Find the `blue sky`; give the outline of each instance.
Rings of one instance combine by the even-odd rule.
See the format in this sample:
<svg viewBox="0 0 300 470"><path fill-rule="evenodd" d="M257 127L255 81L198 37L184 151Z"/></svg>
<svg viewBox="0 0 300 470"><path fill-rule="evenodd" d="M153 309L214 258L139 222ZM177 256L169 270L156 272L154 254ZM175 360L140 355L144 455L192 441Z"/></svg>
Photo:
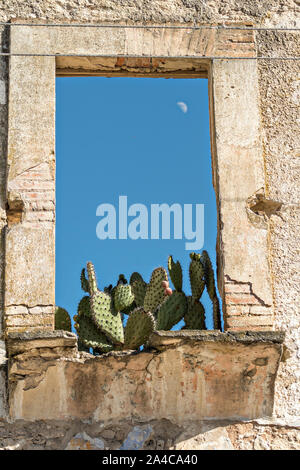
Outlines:
<svg viewBox="0 0 300 470"><path fill-rule="evenodd" d="M183 268L185 293L190 294L188 273L189 251L185 250L186 239L178 240L168 240L118 240L100 240L96 235L96 226L100 219L96 214L97 207L104 203L113 204L118 212L119 195L127 195L128 205L140 203L147 207L149 214L151 204L198 204L204 204L205 247L215 266L216 225L216 202L212 184L209 125L207 80L201 79L71 77L56 79L56 189L56 304L66 308L72 317L76 312L78 302L84 294L80 286L80 273L87 261L94 261L100 290L107 285L116 283L119 274L123 273L128 279L133 271L139 271L148 283L153 269L158 266L167 267L168 254L172 254L175 261L180 260ZM207 328L212 329L211 303L205 293L202 299L206 308Z"/></svg>

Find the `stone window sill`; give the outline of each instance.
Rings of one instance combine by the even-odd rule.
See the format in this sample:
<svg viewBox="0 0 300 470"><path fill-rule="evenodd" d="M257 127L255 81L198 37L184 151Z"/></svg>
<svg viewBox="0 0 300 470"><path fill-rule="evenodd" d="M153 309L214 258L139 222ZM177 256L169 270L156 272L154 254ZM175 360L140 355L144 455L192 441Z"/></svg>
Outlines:
<svg viewBox="0 0 300 470"><path fill-rule="evenodd" d="M133 351L113 352L98 356L78 352L76 334L60 331L38 333L12 333L7 340L9 359L9 391L10 415L12 419L90 419L104 422L137 417L142 420L165 418L178 423L190 420L207 419L250 419L267 417L272 415L276 374L283 351L284 333L271 331L218 332L220 331L158 331L151 336L148 349L140 352Z"/></svg>

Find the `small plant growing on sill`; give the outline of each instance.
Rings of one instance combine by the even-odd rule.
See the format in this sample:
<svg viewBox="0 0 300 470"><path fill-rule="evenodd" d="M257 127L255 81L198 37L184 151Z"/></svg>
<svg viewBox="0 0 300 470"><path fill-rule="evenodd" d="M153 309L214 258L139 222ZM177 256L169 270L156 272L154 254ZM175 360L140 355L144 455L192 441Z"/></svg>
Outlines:
<svg viewBox="0 0 300 470"><path fill-rule="evenodd" d="M179 262L174 262L171 255L168 259L168 271L175 290L169 287L168 272L162 267L156 268L152 273L149 283L146 283L140 274L136 272L132 274L128 283L124 275L120 275L116 286L105 287L103 291L99 290L94 267L90 261L81 273L81 287L88 295L84 296L79 303L77 313L74 317L79 349L89 351L91 347L95 353L99 354L115 350L136 350L146 345L150 334L156 330L170 330L183 319L185 321L182 329L205 330L205 309L200 299L206 286L213 308L214 329L221 329L220 308L215 286L214 272L208 253L204 250L201 255L196 253L190 253L189 277L192 295L188 296L182 291L182 268ZM65 316L66 311L58 307L56 311L56 325L69 324ZM124 319L124 315L128 315L126 325Z"/></svg>

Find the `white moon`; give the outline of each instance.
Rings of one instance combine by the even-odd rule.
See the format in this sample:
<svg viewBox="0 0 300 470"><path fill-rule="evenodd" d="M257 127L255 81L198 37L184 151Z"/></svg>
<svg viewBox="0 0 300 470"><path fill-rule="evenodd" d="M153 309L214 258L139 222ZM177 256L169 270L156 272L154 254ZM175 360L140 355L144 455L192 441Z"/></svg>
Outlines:
<svg viewBox="0 0 300 470"><path fill-rule="evenodd" d="M187 113L188 107L186 103L184 102L177 102L178 107L182 110L183 113Z"/></svg>

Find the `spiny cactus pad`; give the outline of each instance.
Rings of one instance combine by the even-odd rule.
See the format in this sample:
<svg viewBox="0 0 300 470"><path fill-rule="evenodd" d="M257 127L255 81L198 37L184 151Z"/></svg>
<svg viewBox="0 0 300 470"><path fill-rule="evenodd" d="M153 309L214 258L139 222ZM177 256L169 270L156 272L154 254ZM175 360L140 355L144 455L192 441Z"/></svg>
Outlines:
<svg viewBox="0 0 300 470"><path fill-rule="evenodd" d="M207 252L207 251L203 250L201 257L201 262L204 268L204 275L207 291L212 302L213 306L213 315L214 329L221 329L221 318L220 311L219 302L216 291L215 284L214 273L211 261Z"/></svg>
<svg viewBox="0 0 300 470"><path fill-rule="evenodd" d="M192 294L192 295L195 299L199 300L202 294L205 287L204 270L204 268L200 260L195 257L191 258L191 260L189 268L189 275Z"/></svg>
<svg viewBox="0 0 300 470"><path fill-rule="evenodd" d="M155 269L152 273L151 277L150 282L147 286L146 293L144 301L144 310L147 311L154 312L157 308L165 299L165 290L161 283L164 281L168 281L167 271L162 267L160 267Z"/></svg>
<svg viewBox="0 0 300 470"><path fill-rule="evenodd" d="M207 290L209 295L212 300L215 295L216 295L216 291L215 287L214 276L213 268L208 254L204 249L203 251L200 259L204 269L204 275L206 283Z"/></svg>
<svg viewBox="0 0 300 470"><path fill-rule="evenodd" d="M144 283L145 282L142 277L138 272L133 272L130 278L130 284L132 285L135 281L139 281Z"/></svg>
<svg viewBox="0 0 300 470"><path fill-rule="evenodd" d="M81 343L87 348L92 348L100 352L107 352L112 351L114 347L109 341L105 335L96 327L91 318L83 315L78 317L75 326Z"/></svg>
<svg viewBox="0 0 300 470"><path fill-rule="evenodd" d="M88 293L89 293L89 282L87 278L86 277L85 272L85 268L83 268L81 272L81 273L80 277L82 290L83 290Z"/></svg>
<svg viewBox="0 0 300 470"><path fill-rule="evenodd" d="M77 314L79 315L83 315L89 317L90 317L91 313L90 308L90 303L89 296L84 296L80 301L77 308ZM75 320L75 317L74 318Z"/></svg>
<svg viewBox="0 0 300 470"><path fill-rule="evenodd" d="M217 295L216 295L212 301L213 307L213 319L214 329L221 330L221 319L219 301Z"/></svg>
<svg viewBox="0 0 300 470"><path fill-rule="evenodd" d="M158 309L157 314L157 330L169 330L179 322L184 316L186 312L187 308L187 304L186 297L184 293L175 291L172 295L167 298Z"/></svg>
<svg viewBox="0 0 300 470"><path fill-rule="evenodd" d="M181 292L182 290L182 270L180 262L178 261L175 263L173 260L172 256L169 256L168 261L168 269L171 280L176 290L176 291Z"/></svg>
<svg viewBox="0 0 300 470"><path fill-rule="evenodd" d="M69 315L67 311L64 309L58 306L55 310L55 330L60 330L71 331L71 320Z"/></svg>
<svg viewBox="0 0 300 470"><path fill-rule="evenodd" d="M98 291L97 282L95 271L93 263L89 262L87 264L88 279L89 285L89 292L91 295L97 292Z"/></svg>
<svg viewBox="0 0 300 470"><path fill-rule="evenodd" d="M134 296L130 284L119 284L114 291L113 300L114 298L114 304L115 310L119 312L123 311L128 308L133 304L134 300Z"/></svg>
<svg viewBox="0 0 300 470"><path fill-rule="evenodd" d="M185 325L186 329L198 330L202 330L206 329L205 322L205 310L203 304L199 301L195 299L190 295L187 299L187 311L184 317Z"/></svg>
<svg viewBox="0 0 300 470"><path fill-rule="evenodd" d="M137 307L143 306L146 293L147 284L142 280L137 279L131 284L133 295L134 295L135 303Z"/></svg>
<svg viewBox="0 0 300 470"><path fill-rule="evenodd" d="M150 335L155 329L156 325L155 320L153 316L150 312L146 312L143 308L136 308L131 314L128 319L125 329L125 342L124 349L137 349L141 346L147 342Z"/></svg>
<svg viewBox="0 0 300 470"><path fill-rule="evenodd" d="M90 302L91 312L92 318L95 324L109 339L112 343L117 344L122 344L124 341L124 335L123 331L122 318L120 313L115 311L113 304L113 301L110 295L107 294L98 290L98 292L94 293L90 298Z"/></svg>

